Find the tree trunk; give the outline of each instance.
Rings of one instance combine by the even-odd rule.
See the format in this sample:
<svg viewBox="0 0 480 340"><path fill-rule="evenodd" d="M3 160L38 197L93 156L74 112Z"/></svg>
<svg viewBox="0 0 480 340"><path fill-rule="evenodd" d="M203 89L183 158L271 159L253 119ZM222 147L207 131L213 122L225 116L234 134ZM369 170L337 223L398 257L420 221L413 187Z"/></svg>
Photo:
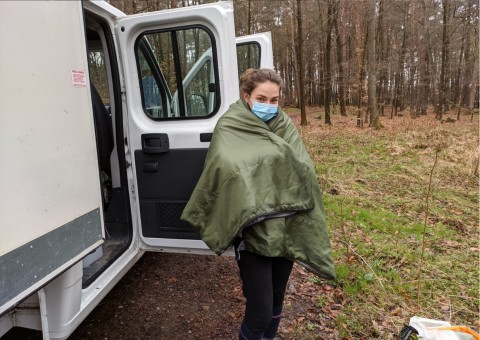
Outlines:
<svg viewBox="0 0 480 340"><path fill-rule="evenodd" d="M472 97L473 89L473 80L474 72L469 72L469 70L475 69L473 54L471 50L471 41L469 36L467 39L465 50L465 71L466 69L462 93L462 106L472 109L473 107L473 95Z"/></svg>
<svg viewBox="0 0 480 340"><path fill-rule="evenodd" d="M298 37L298 71L297 75L298 79L298 94L299 104L301 112L301 125L307 125L308 123L306 117L305 103L304 92L304 76L305 72L304 72L303 49L303 42L302 21L301 0L297 0L297 15Z"/></svg>
<svg viewBox="0 0 480 340"><path fill-rule="evenodd" d="M438 106L436 112L436 119L441 120L447 108L446 96L447 94L447 77L449 57L448 58L449 50L449 41L448 32L447 28L449 23L449 0L442 0L443 13L442 38L442 54L441 71L439 89L439 97Z"/></svg>
<svg viewBox="0 0 480 340"><path fill-rule="evenodd" d="M333 25L335 29L336 35L336 48L337 56L338 78L338 96L339 100L340 112L341 116L347 116L346 110L345 95L344 71L343 62L343 57L342 48L343 50L341 31L340 33L338 25L339 9L339 1L335 1L334 8L333 16L332 17L333 21Z"/></svg>
<svg viewBox="0 0 480 340"><path fill-rule="evenodd" d="M319 53L317 62L318 68L318 95L319 99L318 102L318 106L325 106L326 90L326 80L325 67L326 63L325 58L326 58L325 53ZM319 27L326 27L327 24L324 23L324 19L323 15L324 13L323 8L325 7L323 0L317 0L318 14L318 23ZM319 35L317 47L319 51L324 51L326 44L323 40L325 36L322 30L322 34Z"/></svg>
<svg viewBox="0 0 480 340"><path fill-rule="evenodd" d="M377 95L378 100L379 114L384 117L384 111L385 99L387 91L387 59L386 61L387 50L385 45L385 41L384 32L385 31L383 19L384 17L385 0L380 0L379 5L379 11L377 28L378 36L378 41L379 45L378 52L379 59L377 64L379 68L379 83Z"/></svg>
<svg viewBox="0 0 480 340"><path fill-rule="evenodd" d="M466 107L471 110L473 109L473 104L474 76L475 72L469 72L475 69L475 55L478 50L475 45L476 45L478 34L477 27L478 29L478 16L474 10L474 0L470 0L468 4L469 11L469 15L466 20L467 32L465 52L465 76L462 93L462 106ZM472 36L468 33L473 30L474 34ZM473 41L473 50L472 47L472 39Z"/></svg>
<svg viewBox="0 0 480 340"><path fill-rule="evenodd" d="M428 93L428 55L429 51L428 46L428 32L426 27L427 17L426 11L426 7L424 2L419 2L421 7L419 21L420 29L420 33L418 36L417 44L419 49L418 53L419 57L418 64L418 81L416 93L416 104L415 115L417 116L426 114L427 103Z"/></svg>
<svg viewBox="0 0 480 340"><path fill-rule="evenodd" d="M296 25L294 20L295 1L291 0L291 2L289 1L290 8L291 38L291 54L290 65L292 69L290 73L292 74L291 80L292 90L291 92L292 96L292 100L291 102L293 106L298 107L300 103L299 100L299 80L298 73L299 75L298 66L298 62L297 53L298 55L297 44L295 38L295 29Z"/></svg>
<svg viewBox="0 0 480 340"><path fill-rule="evenodd" d="M332 91L332 83L331 60L331 54L332 36L333 22L332 18L333 14L333 0L328 0L327 19L327 27L326 34L327 32L326 40L325 63L325 77L326 81L325 98L325 124L331 125L330 106L331 97Z"/></svg>
<svg viewBox="0 0 480 340"><path fill-rule="evenodd" d="M247 13L247 35L250 35L251 33L251 24L252 20L251 15L251 0L248 0ZM247 50L247 65L253 65L252 61L251 50L249 47Z"/></svg>
<svg viewBox="0 0 480 340"><path fill-rule="evenodd" d="M369 0L368 5L368 36L367 48L368 62L368 107L370 114L370 121L369 126L379 130L380 124L378 112L377 108L376 85L376 64L375 59L376 45L375 41L376 21L376 0Z"/></svg>
<svg viewBox="0 0 480 340"><path fill-rule="evenodd" d="M357 105L358 103L357 118L357 127L363 128L364 122L364 116L362 106L363 89L364 71L364 64L365 48L362 48L361 36L360 32L355 35L356 41L356 50L357 72L357 77L358 81L357 88L358 100ZM360 23L358 22L357 29L359 31L360 27Z"/></svg>
<svg viewBox="0 0 480 340"><path fill-rule="evenodd" d="M404 110L404 72L406 53L407 53L406 44L408 32L407 31L407 20L408 16L409 6L408 1L404 0L403 5L404 10L403 27L402 45L401 50L401 54L399 58L395 79L395 83L394 108L394 115L397 116L397 109L400 108L400 112Z"/></svg>
<svg viewBox="0 0 480 340"><path fill-rule="evenodd" d="M248 0L247 15L247 35L250 35L251 33L251 0Z"/></svg>

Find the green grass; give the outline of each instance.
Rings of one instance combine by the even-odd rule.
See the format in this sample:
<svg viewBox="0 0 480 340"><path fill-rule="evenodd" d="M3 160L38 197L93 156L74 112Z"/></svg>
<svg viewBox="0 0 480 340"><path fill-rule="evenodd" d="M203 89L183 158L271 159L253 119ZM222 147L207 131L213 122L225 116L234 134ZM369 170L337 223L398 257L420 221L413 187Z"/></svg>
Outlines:
<svg viewBox="0 0 480 340"><path fill-rule="evenodd" d="M479 291L478 224L478 175L472 175L470 160L478 144L478 126L473 124L459 127L420 128L414 131L393 131L380 133L329 131L310 129L302 137L314 161L319 181L324 192L324 200L336 264L337 279L348 302L335 320L341 338L371 338L388 339L399 332L403 324L408 324L410 317L416 315L428 318L446 320L456 325L466 325L478 331ZM439 150L438 161L433 173L427 224L424 224L429 177L435 158L435 150ZM424 263L421 262L423 236L425 238ZM317 304L322 306L327 302L319 298ZM416 297L420 288L419 305ZM309 334L308 330L303 329L304 334ZM382 327L373 327L374 323Z"/></svg>

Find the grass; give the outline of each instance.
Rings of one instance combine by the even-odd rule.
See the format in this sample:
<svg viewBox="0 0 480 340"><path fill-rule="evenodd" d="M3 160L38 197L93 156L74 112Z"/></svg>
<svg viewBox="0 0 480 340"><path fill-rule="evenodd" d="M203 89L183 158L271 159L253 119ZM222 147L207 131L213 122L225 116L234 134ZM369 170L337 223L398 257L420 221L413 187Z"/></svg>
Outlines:
<svg viewBox="0 0 480 340"><path fill-rule="evenodd" d="M393 119L382 118L383 130L355 129L355 117L333 116L333 127L326 126L316 118L320 113L313 111L309 113L309 125L298 128L314 162L319 181L324 193L324 200L336 265L338 281L347 302L334 322L341 339L395 339L404 325L413 315L448 321L455 325L465 325L475 330L479 330L478 175L478 124L465 119L453 124L443 124L434 120L432 115L418 119L405 117ZM439 161L434 170L425 236L426 242L423 266L420 259L424 226L427 189L436 151ZM304 328L296 331L299 339L309 339L315 331ZM295 123L299 121L298 112L288 110ZM318 307L328 302L318 297Z"/></svg>

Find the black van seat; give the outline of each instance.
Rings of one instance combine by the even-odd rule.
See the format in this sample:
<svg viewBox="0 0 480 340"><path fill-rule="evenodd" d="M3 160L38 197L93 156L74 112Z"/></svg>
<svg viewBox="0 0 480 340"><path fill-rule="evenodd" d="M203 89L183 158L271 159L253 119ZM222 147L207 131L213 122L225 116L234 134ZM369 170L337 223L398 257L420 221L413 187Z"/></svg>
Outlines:
<svg viewBox="0 0 480 340"><path fill-rule="evenodd" d="M92 83L91 88L92 102L96 135L99 164L100 169L106 172L110 177L110 157L114 147L113 130L111 117L108 112L97 90Z"/></svg>

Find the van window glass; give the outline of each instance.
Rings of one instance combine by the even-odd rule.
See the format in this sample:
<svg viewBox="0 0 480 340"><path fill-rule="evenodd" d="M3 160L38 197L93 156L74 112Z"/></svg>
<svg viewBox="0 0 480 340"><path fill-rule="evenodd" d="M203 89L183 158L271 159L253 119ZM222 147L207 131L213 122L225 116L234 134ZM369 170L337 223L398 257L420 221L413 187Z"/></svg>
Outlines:
<svg viewBox="0 0 480 340"><path fill-rule="evenodd" d="M151 32L143 34L138 40L135 48L142 98L142 104L147 115L154 119L194 118L210 116L216 112L218 106L217 73L215 58L214 43L210 34L204 28L196 27L171 31Z"/></svg>
<svg viewBox="0 0 480 340"><path fill-rule="evenodd" d="M107 73L105 59L105 55L103 50L89 50L88 54L89 78L96 88L105 106L109 107L110 105L109 88L108 90Z"/></svg>
<svg viewBox="0 0 480 340"><path fill-rule="evenodd" d="M167 109L164 105L164 101L161 95L162 91L158 81L152 72L152 69L149 65L149 63L142 50L139 50L137 56L138 54L138 61L141 81L142 91L142 97L143 105L147 113L152 117L157 118L161 118Z"/></svg>
<svg viewBox="0 0 480 340"><path fill-rule="evenodd" d="M237 49L238 73L239 77L249 68L260 68L260 48L259 43L253 42L249 43L237 44Z"/></svg>

